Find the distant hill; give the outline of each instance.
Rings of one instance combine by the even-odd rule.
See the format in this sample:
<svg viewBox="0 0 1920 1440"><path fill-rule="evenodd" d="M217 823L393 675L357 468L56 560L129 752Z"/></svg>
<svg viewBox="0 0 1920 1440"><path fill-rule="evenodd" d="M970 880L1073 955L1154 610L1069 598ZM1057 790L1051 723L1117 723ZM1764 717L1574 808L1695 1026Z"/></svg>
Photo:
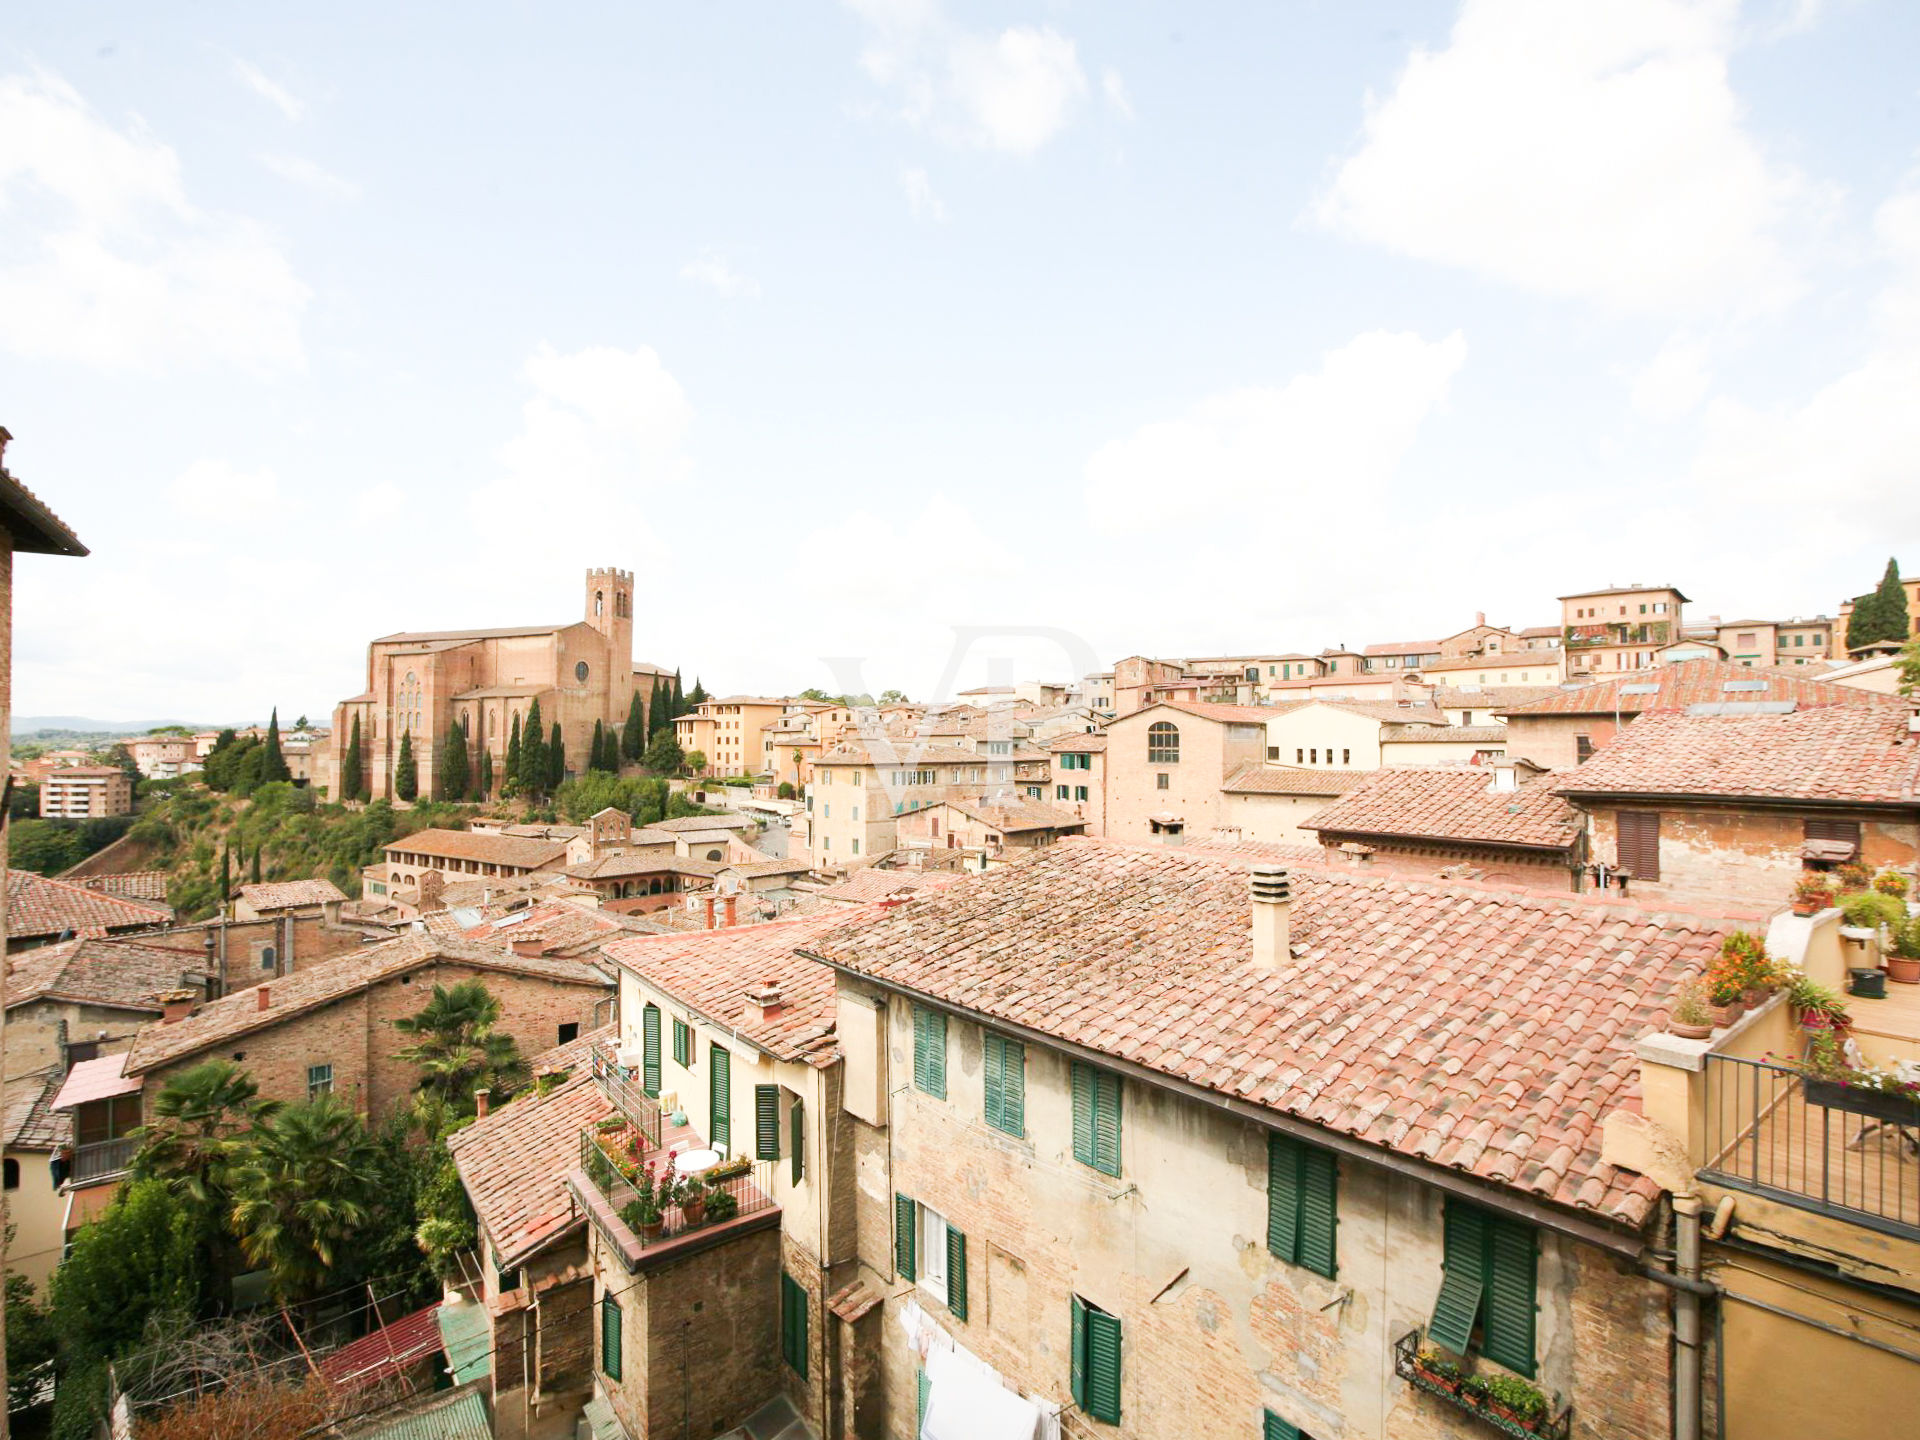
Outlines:
<svg viewBox="0 0 1920 1440"><path fill-rule="evenodd" d="M41 730L84 735L116 735L145 734L157 726L171 724L187 724L190 730L216 728L207 725L168 720L137 722L115 722L80 716L48 716L14 715L11 719L10 732L16 736L28 735Z"/></svg>

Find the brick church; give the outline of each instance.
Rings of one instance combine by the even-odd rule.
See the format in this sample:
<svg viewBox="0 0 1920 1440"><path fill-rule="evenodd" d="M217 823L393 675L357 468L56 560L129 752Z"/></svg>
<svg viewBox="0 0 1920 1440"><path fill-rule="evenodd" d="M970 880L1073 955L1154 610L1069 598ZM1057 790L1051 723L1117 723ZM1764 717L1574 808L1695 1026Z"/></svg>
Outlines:
<svg viewBox="0 0 1920 1440"><path fill-rule="evenodd" d="M476 765L482 748L492 752L496 776L502 774L512 724L538 700L544 729L560 722L569 774L583 770L596 720L623 727L636 688L646 704L660 667L632 660L633 578L629 570L591 569L584 579L584 619L575 623L454 631L400 633L374 639L369 646L366 690L337 704L333 724L333 774L338 777L357 717L360 725L363 773L372 797L393 799L393 775L403 735L411 734L421 796L434 794L436 751L453 723L466 727L470 761Z"/></svg>

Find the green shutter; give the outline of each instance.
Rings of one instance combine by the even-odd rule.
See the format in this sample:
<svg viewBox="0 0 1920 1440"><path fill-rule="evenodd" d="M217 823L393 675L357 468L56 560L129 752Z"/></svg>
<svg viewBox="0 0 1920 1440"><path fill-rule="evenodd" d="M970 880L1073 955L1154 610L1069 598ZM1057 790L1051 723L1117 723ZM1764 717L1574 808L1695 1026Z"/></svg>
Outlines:
<svg viewBox="0 0 1920 1440"><path fill-rule="evenodd" d="M1082 1061L1074 1060L1071 1065L1073 1150L1076 1159L1090 1166L1094 1164L1093 1116L1094 1110L1094 1071Z"/></svg>
<svg viewBox="0 0 1920 1440"><path fill-rule="evenodd" d="M1095 1419L1117 1425L1121 1417L1121 1364L1122 1332L1120 1319L1096 1308L1089 1308L1086 1315L1087 1361L1086 1366L1087 1413Z"/></svg>
<svg viewBox="0 0 1920 1440"><path fill-rule="evenodd" d="M781 1347L784 1361L803 1380L807 1379L808 1359L808 1315L807 1292L791 1276L783 1272L781 1278L782 1305L781 1328Z"/></svg>
<svg viewBox="0 0 1920 1440"><path fill-rule="evenodd" d="M1333 1153L1304 1144L1301 1148L1299 1241L1298 1264L1331 1280L1336 1276L1337 1179L1338 1169Z"/></svg>
<svg viewBox="0 0 1920 1440"><path fill-rule="evenodd" d="M966 1236L949 1224L947 1234L948 1310L957 1318L964 1320L967 1314Z"/></svg>
<svg viewBox="0 0 1920 1440"><path fill-rule="evenodd" d="M1103 1072L1096 1072L1094 1127L1094 1167L1116 1178L1121 1172L1121 1082L1118 1076Z"/></svg>
<svg viewBox="0 0 1920 1440"><path fill-rule="evenodd" d="M1298 1427L1283 1419L1270 1410L1264 1411L1263 1440L1302 1440L1302 1433Z"/></svg>
<svg viewBox="0 0 1920 1440"><path fill-rule="evenodd" d="M1071 1297L1070 1360L1070 1392L1075 1403L1084 1410L1086 1406L1085 1354L1087 1306L1078 1296Z"/></svg>
<svg viewBox="0 0 1920 1440"><path fill-rule="evenodd" d="M1458 1355L1467 1353L1485 1289L1485 1230L1483 1213L1469 1205L1447 1200L1444 1223L1444 1279L1429 1328L1429 1338Z"/></svg>
<svg viewBox="0 0 1920 1440"><path fill-rule="evenodd" d="M906 1196L895 1193L895 1266L898 1277L911 1283L916 1280L915 1249L915 1204Z"/></svg>
<svg viewBox="0 0 1920 1440"><path fill-rule="evenodd" d="M710 1045L711 1072L710 1084L711 1144L726 1151L731 1149L730 1108L730 1053L720 1045Z"/></svg>
<svg viewBox="0 0 1920 1440"><path fill-rule="evenodd" d="M1502 1365L1530 1378L1535 1373L1536 1237L1533 1227L1501 1218L1489 1218L1486 1223L1488 1256L1483 1332L1483 1354Z"/></svg>
<svg viewBox="0 0 1920 1440"><path fill-rule="evenodd" d="M1016 1137L1024 1137L1024 1042L987 1031L984 1037L985 1118L990 1125Z"/></svg>
<svg viewBox="0 0 1920 1440"><path fill-rule="evenodd" d="M1270 1133L1268 1148L1269 1207L1267 1230L1267 1246L1274 1256L1290 1263L1297 1263L1299 1246L1299 1145L1287 1137Z"/></svg>
<svg viewBox="0 0 1920 1440"><path fill-rule="evenodd" d="M797 1185L801 1183L804 1173L804 1121L803 1102L796 1096L791 1103L791 1183Z"/></svg>
<svg viewBox="0 0 1920 1440"><path fill-rule="evenodd" d="M917 1417L914 1435L918 1437L924 1426L931 1389L931 1385L924 1368L916 1366Z"/></svg>
<svg viewBox="0 0 1920 1440"><path fill-rule="evenodd" d="M756 1158L766 1160L779 1159L779 1085L758 1083L755 1087L756 1143Z"/></svg>
<svg viewBox="0 0 1920 1440"><path fill-rule="evenodd" d="M622 1313L616 1297L611 1292L603 1294L601 1304L601 1362L603 1374L616 1381L622 1380Z"/></svg>
<svg viewBox="0 0 1920 1440"><path fill-rule="evenodd" d="M673 1020L673 1055L675 1062L684 1068L691 1068L693 1063L692 1042L690 1027L678 1017Z"/></svg>
<svg viewBox="0 0 1920 1440"><path fill-rule="evenodd" d="M643 1009L643 1091L648 1097L657 1098L661 1091L661 1034L660 1029L661 1011L650 1002Z"/></svg>
<svg viewBox="0 0 1920 1440"><path fill-rule="evenodd" d="M937 1098L946 1098L946 1064L947 1017L945 1013L916 1005L914 1009L914 1037L915 1041L914 1082L916 1088Z"/></svg>

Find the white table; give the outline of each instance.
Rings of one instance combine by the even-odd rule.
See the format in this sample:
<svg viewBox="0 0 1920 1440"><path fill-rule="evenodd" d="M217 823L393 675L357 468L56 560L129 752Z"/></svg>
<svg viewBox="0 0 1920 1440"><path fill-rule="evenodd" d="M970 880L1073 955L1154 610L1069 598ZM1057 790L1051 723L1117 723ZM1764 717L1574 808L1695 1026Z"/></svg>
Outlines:
<svg viewBox="0 0 1920 1440"><path fill-rule="evenodd" d="M698 1174L717 1166L723 1158L718 1150L710 1148L704 1148L679 1152L674 1157L674 1168L679 1175L686 1176Z"/></svg>

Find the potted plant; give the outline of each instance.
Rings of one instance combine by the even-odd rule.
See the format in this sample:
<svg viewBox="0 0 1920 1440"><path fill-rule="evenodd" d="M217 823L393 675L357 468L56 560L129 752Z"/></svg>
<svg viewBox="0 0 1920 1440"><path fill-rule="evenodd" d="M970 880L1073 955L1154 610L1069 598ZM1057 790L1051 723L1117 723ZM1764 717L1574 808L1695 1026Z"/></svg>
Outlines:
<svg viewBox="0 0 1920 1440"><path fill-rule="evenodd" d="M717 1185L724 1181L747 1175L751 1169L751 1161L743 1156L723 1161L704 1172L704 1178L710 1184Z"/></svg>
<svg viewBox="0 0 1920 1440"><path fill-rule="evenodd" d="M1721 962L1730 976L1739 982L1741 999L1746 1010L1757 1009L1778 982L1775 968L1767 956L1763 938L1744 930L1735 930L1723 938L1721 949Z"/></svg>
<svg viewBox="0 0 1920 1440"><path fill-rule="evenodd" d="M716 1188L707 1191L705 1203L705 1217L707 1222L717 1224L733 1218L739 1213L739 1199L729 1190Z"/></svg>
<svg viewBox="0 0 1920 1440"><path fill-rule="evenodd" d="M1847 862L1838 866L1835 872L1840 890L1842 894L1867 889L1871 880L1871 874L1864 866L1855 862Z"/></svg>
<svg viewBox="0 0 1920 1440"><path fill-rule="evenodd" d="M1728 964L1723 956L1709 968L1703 980L1713 1023L1722 1027L1730 1026L1739 1019L1744 1010L1742 997L1745 989L1745 978L1740 970Z"/></svg>
<svg viewBox="0 0 1920 1440"><path fill-rule="evenodd" d="M709 1200L707 1189L699 1177L693 1177L683 1182L680 1192L680 1207L689 1229L702 1224L706 1217Z"/></svg>
<svg viewBox="0 0 1920 1440"><path fill-rule="evenodd" d="M636 1197L621 1208L620 1213L621 1220L642 1237L643 1243L651 1243L659 1238L664 1228L664 1215L661 1203L661 1191L656 1188L651 1170L644 1167L634 1181Z"/></svg>
<svg viewBox="0 0 1920 1440"><path fill-rule="evenodd" d="M1902 1126L1920 1125L1920 1082L1905 1080L1895 1071L1875 1066L1853 1066L1847 1059L1841 1042L1832 1030L1810 1033L1806 1058L1788 1067L1800 1071L1806 1102Z"/></svg>
<svg viewBox="0 0 1920 1440"><path fill-rule="evenodd" d="M1876 890L1862 890L1846 896L1841 902L1843 921L1841 933L1847 941L1863 945L1870 940L1876 939L1881 928L1902 922L1906 917L1905 902Z"/></svg>
<svg viewBox="0 0 1920 1440"><path fill-rule="evenodd" d="M1789 1001L1804 1031L1833 1030L1843 1039L1853 1023L1843 1000L1832 991L1812 981L1803 974L1795 973L1788 985Z"/></svg>
<svg viewBox="0 0 1920 1440"><path fill-rule="evenodd" d="M1920 984L1920 917L1907 917L1890 926L1890 943L1884 958L1888 980L1904 984Z"/></svg>
<svg viewBox="0 0 1920 1440"><path fill-rule="evenodd" d="M1713 1017L1700 981L1696 979L1688 979L1682 983L1676 992L1667 1027L1668 1033L1680 1038L1699 1039L1711 1038L1713 1026Z"/></svg>
<svg viewBox="0 0 1920 1440"><path fill-rule="evenodd" d="M1519 1377L1494 1373L1484 1379L1485 1400L1493 1410L1528 1430L1534 1430L1549 1417L1549 1404L1546 1396L1532 1385Z"/></svg>
<svg viewBox="0 0 1920 1440"><path fill-rule="evenodd" d="M1888 869L1882 871L1874 878L1873 887L1875 891L1904 901L1908 897L1910 886L1909 878L1897 871Z"/></svg>
<svg viewBox="0 0 1920 1440"><path fill-rule="evenodd" d="M1792 912L1799 916L1810 916L1825 908L1831 903L1833 894L1832 884L1825 874L1818 872L1806 872L1796 881L1792 894Z"/></svg>
<svg viewBox="0 0 1920 1440"><path fill-rule="evenodd" d="M1459 1395L1465 1375L1457 1363L1430 1349L1420 1350L1415 1359L1415 1366L1420 1375L1448 1393Z"/></svg>

